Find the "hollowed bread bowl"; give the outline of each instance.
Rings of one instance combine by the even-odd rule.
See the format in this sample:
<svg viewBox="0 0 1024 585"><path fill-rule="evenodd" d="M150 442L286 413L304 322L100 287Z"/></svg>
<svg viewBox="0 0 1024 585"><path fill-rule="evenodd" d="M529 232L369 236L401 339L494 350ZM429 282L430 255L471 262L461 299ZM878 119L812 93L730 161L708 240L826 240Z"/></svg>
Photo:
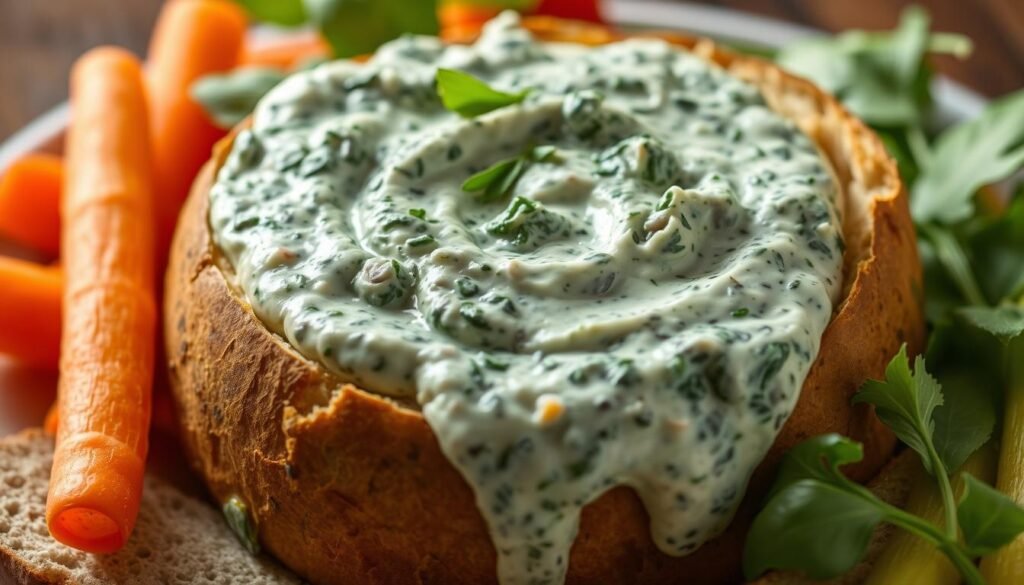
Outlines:
<svg viewBox="0 0 1024 585"><path fill-rule="evenodd" d="M170 372L184 438L193 465L219 501L235 496L247 504L263 547L310 581L320 584L483 584L496 582L495 551L468 485L444 456L415 404L400 403L344 382L300 354L260 322L241 293L232 269L212 240L208 218L208 196L217 171L230 149L230 138L221 144L197 180L179 223L166 282L166 341ZM570 560L568 583L731 583L739 579L743 535L781 456L794 444L820 433L838 432L864 443L865 460L847 470L857 480L869 479L891 455L895 440L867 406L852 406L849 399L866 378L881 376L889 359L905 341L912 352L920 349L924 328L920 305L920 269L906 195L894 164L875 135L832 98L813 85L757 58L736 55L708 41L673 34L662 37L711 61L759 87L772 108L796 123L819 147L832 166L844 192L844 289L795 409L751 481L744 503L726 532L687 557L671 557L657 550L650 537L646 512L630 488L616 487L586 507ZM523 22L540 39L601 45L624 37L603 27L535 17Z"/></svg>

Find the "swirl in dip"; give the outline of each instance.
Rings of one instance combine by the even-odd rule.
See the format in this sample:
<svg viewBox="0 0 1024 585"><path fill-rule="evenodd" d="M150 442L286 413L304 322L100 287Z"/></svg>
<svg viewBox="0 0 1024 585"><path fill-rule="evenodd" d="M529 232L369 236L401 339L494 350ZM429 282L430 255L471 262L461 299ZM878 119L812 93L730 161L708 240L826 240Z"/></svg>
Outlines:
<svg viewBox="0 0 1024 585"><path fill-rule="evenodd" d="M335 62L292 76L261 101L248 130L241 131L211 193L211 227L257 317L306 356L363 388L418 404L447 456L471 485L494 540L502 583L558 583L564 579L581 508L616 484L635 488L650 514L653 540L667 554L688 554L726 526L750 476L794 406L841 287L840 194L828 164L807 137L767 107L759 91L711 64L658 40L633 40L595 48L535 42L508 13L491 22L475 46L445 46L436 38L410 37L391 42L366 63ZM525 101L467 120L443 108L434 84L438 67L465 71L506 92L530 91ZM526 171L505 193L468 193L461 187L469 176L518 155Z"/></svg>

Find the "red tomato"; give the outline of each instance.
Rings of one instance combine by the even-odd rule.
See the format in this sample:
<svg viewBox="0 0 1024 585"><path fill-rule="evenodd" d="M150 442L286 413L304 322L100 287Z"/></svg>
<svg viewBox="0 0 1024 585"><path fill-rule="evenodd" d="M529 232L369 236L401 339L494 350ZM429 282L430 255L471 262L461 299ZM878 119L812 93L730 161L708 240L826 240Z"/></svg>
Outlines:
<svg viewBox="0 0 1024 585"><path fill-rule="evenodd" d="M533 12L534 14L587 21L598 23L603 23L604 21L601 15L599 0L541 0Z"/></svg>

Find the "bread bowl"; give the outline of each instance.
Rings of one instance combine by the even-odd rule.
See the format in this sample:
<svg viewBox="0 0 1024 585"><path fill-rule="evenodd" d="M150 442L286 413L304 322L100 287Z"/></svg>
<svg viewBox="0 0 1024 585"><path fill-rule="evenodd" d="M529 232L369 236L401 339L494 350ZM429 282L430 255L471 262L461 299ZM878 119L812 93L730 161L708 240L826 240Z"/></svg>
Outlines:
<svg viewBox="0 0 1024 585"><path fill-rule="evenodd" d="M307 356L257 317L235 265L217 242L211 222L210 193L233 149L231 139L220 147L197 181L179 223L167 276L165 326L169 367L186 443L193 463L220 502L233 497L246 503L262 545L292 568L315 583L495 583L498 557L468 481L450 461L414 399L373 383L375 392L351 384L352 377ZM822 432L838 431L864 443L866 457L849 471L856 479L868 479L889 457L895 440L866 407L849 405L849 397L867 377L878 376L902 342L918 350L924 331L919 305L920 269L904 192L895 167L876 137L833 99L810 84L760 60L734 55L710 42L671 35L667 40L754 86L773 111L796 125L814 144L833 174L842 202L842 280L815 359L806 374L798 401L771 445L758 451L761 462L751 477L742 503L725 532L686 556L669 556L652 539L647 512L634 491L619 485L585 505L565 577L568 583L728 583L737 579L744 529L780 456L795 443ZM623 38L607 29L548 19L526 19L522 25L538 39L594 46Z"/></svg>

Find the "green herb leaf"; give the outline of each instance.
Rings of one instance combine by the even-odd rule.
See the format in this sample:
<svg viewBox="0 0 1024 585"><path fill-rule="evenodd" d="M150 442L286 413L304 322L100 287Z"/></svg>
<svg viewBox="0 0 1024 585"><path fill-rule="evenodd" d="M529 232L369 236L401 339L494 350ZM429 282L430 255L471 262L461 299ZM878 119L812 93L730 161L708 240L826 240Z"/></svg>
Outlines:
<svg viewBox="0 0 1024 585"><path fill-rule="evenodd" d="M926 468L934 474L944 473L942 462L933 460L931 445L933 426L932 416L935 408L943 403L941 389L937 381L926 371L924 359L918 355L915 361L915 372L911 373L905 344L891 361L886 368L886 381L869 380L853 398L853 403L869 403L875 406L877 415L905 443L919 453Z"/></svg>
<svg viewBox="0 0 1024 585"><path fill-rule="evenodd" d="M905 10L898 27L892 31L882 32L850 31L831 38L814 39L787 46L780 53L778 61L785 67L812 79L841 99L851 110L870 124L891 127L917 125L928 103L928 72L924 65L924 57L930 46L928 14L920 8L913 7ZM944 42L951 36L943 35Z"/></svg>
<svg viewBox="0 0 1024 585"><path fill-rule="evenodd" d="M934 427L933 440L936 451L947 470L958 469L972 453L983 446L991 438L996 422L996 413L995 402L986 382L978 379L977 375L967 371L955 371L938 376L942 383L943 404L935 409L933 416Z"/></svg>
<svg viewBox="0 0 1024 585"><path fill-rule="evenodd" d="M957 310L957 314L971 325L991 334L1005 344L1024 333L1024 306L976 307L962 307Z"/></svg>
<svg viewBox="0 0 1024 585"><path fill-rule="evenodd" d="M332 47L337 57L349 57L371 53L384 43L406 34L434 34L438 33L437 0L304 0L304 5L310 21L315 24Z"/></svg>
<svg viewBox="0 0 1024 585"><path fill-rule="evenodd" d="M303 25L307 17L302 0L234 0L239 4L243 6L256 20L287 27Z"/></svg>
<svg viewBox="0 0 1024 585"><path fill-rule="evenodd" d="M853 567L863 556L875 528L886 516L885 511L870 500L839 486L812 479L806 479L797 482L774 495L754 521L748 534L743 559L743 570L749 580L770 569L789 569L802 571L813 579L826 579L838 576Z"/></svg>
<svg viewBox="0 0 1024 585"><path fill-rule="evenodd" d="M462 190L471 193L480 192L478 199L483 202L491 202L506 198L511 195L516 184L531 163L542 162L553 163L558 162L557 148L553 146L532 147L519 156L497 162L492 166L469 177L462 185Z"/></svg>
<svg viewBox="0 0 1024 585"><path fill-rule="evenodd" d="M969 474L963 473L964 490L958 506L957 512L965 543L972 555L981 555L990 553L1007 544L1024 531L1024 510L1004 494L980 481Z"/></svg>
<svg viewBox="0 0 1024 585"><path fill-rule="evenodd" d="M526 166L525 162L521 156L500 161L488 168L469 177L462 185L462 191L473 193L479 192L478 199L483 202L495 201L509 196L519 178L525 170Z"/></svg>
<svg viewBox="0 0 1024 585"><path fill-rule="evenodd" d="M968 246L972 264L980 286L989 300L995 303L1004 302L1017 302L1024 294L1024 222L1024 192L1019 192L1011 204L1006 213L996 218L984 218L976 233L972 234L968 241Z"/></svg>
<svg viewBox="0 0 1024 585"><path fill-rule="evenodd" d="M225 75L208 75L197 80L191 87L191 95L206 111L217 125L223 128L230 128L237 124L250 114L262 97L285 78L285 74L276 69L251 67L238 69Z"/></svg>
<svg viewBox="0 0 1024 585"><path fill-rule="evenodd" d="M935 221L945 223L953 223L969 218L973 211L973 195L981 186L998 181L1014 173L1024 165L1024 89L994 102L976 119L958 125L944 132L937 141L929 159L922 162L921 176L914 186L911 208L917 222Z"/></svg>
<svg viewBox="0 0 1024 585"><path fill-rule="evenodd" d="M986 304L986 300L976 279L969 260L961 242L951 230L944 226L932 224L922 224L917 226L920 238L919 243L920 247L930 246L934 258L946 273L956 287L961 298L968 303L976 305Z"/></svg>
<svg viewBox="0 0 1024 585"><path fill-rule="evenodd" d="M445 108L467 118L479 116L497 109L522 102L530 91L526 90L514 94L495 90L482 81L466 73L454 70L441 68L437 72L437 89Z"/></svg>
<svg viewBox="0 0 1024 585"><path fill-rule="evenodd" d="M844 478L837 468L843 465L860 461L863 457L863 448L859 443L837 434L826 434L809 439L791 449L781 463L771 494L775 494L790 485L805 479L816 479L829 482Z"/></svg>

